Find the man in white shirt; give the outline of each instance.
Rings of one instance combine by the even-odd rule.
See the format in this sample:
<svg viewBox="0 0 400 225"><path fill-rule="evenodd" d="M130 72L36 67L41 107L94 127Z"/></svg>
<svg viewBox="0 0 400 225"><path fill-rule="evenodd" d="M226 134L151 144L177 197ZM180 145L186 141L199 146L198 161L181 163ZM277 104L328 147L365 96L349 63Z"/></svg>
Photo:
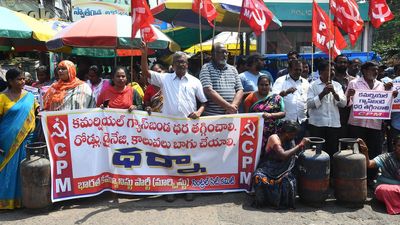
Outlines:
<svg viewBox="0 0 400 225"><path fill-rule="evenodd" d="M187 72L188 68L188 60L187 55L183 52L174 52L172 66L175 72L171 73L160 73L150 70L147 61L147 47L143 44L141 50L142 54L141 59L141 67L142 73L148 80L150 84L160 87L162 94L164 97L161 112L165 114L195 119L199 118L204 111L207 100L204 93L200 80L191 75ZM175 200L175 195L167 195L167 201L171 202ZM193 194L186 194L185 199L189 201L193 200ZM197 100L201 103L200 108L197 107Z"/></svg>
<svg viewBox="0 0 400 225"><path fill-rule="evenodd" d="M295 59L290 61L289 62L289 74L279 77L275 82L272 89L272 93L281 95L284 99L285 111L286 115L282 120L289 120L298 122L301 126L301 130L296 138L296 141L301 141L305 134L307 117L306 116L307 108L306 104L307 100L307 94L309 87L309 82L305 79L301 77L302 71L302 61Z"/></svg>
<svg viewBox="0 0 400 225"><path fill-rule="evenodd" d="M340 133L340 129L341 125L340 120L339 107L345 107L347 102L346 96L345 96L341 85L337 82L331 80L335 73L334 66L329 66L329 61L323 61L318 65L318 69L320 76L320 78L312 82L308 91L307 105L309 117L309 128L310 136L315 137L320 137L325 139L325 145L323 149L331 156L338 150L338 140ZM329 74L329 68L331 72Z"/></svg>
<svg viewBox="0 0 400 225"><path fill-rule="evenodd" d="M196 119L201 116L204 111L207 100L204 94L202 85L199 80L187 72L188 66L188 62L187 55L182 52L176 52L173 56L173 68L175 72L171 73L160 73L149 70L147 59L147 51L142 51L141 64L142 73L146 76L150 84L160 87L162 93L164 97L163 108L162 106L161 112L168 115L172 115ZM198 100L201 104L198 110L196 100Z"/></svg>
<svg viewBox="0 0 400 225"><path fill-rule="evenodd" d="M287 53L288 62L292 61L290 60L295 60L300 58L300 56L298 52L296 51L291 51ZM289 69L288 68L284 68L284 69L278 71L277 76L276 74L276 78L278 78L285 75L289 72Z"/></svg>

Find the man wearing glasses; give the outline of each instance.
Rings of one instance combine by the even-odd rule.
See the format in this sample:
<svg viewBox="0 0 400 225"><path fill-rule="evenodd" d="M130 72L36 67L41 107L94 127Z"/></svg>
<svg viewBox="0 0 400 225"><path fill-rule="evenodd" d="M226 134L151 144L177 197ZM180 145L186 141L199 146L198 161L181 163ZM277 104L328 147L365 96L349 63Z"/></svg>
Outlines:
<svg viewBox="0 0 400 225"><path fill-rule="evenodd" d="M208 100L204 114L208 116L210 115L233 114L238 113L238 107L243 96L243 89L239 75L235 67L227 64L228 52L223 43L215 43L212 48L211 55L212 53L212 61L203 66L200 72L200 80Z"/></svg>

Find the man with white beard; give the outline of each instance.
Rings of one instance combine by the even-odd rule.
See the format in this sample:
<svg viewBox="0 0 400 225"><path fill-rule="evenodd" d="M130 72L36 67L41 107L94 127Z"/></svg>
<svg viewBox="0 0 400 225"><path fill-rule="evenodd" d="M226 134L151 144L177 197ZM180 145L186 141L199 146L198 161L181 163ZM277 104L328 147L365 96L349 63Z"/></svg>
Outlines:
<svg viewBox="0 0 400 225"><path fill-rule="evenodd" d="M208 99L207 106L204 113L206 116L210 115L233 114L238 113L238 108L243 96L243 89L239 75L235 67L228 64L227 63L228 52L223 43L215 43L212 48L212 61L203 66L200 72L200 80L203 86L204 92Z"/></svg>

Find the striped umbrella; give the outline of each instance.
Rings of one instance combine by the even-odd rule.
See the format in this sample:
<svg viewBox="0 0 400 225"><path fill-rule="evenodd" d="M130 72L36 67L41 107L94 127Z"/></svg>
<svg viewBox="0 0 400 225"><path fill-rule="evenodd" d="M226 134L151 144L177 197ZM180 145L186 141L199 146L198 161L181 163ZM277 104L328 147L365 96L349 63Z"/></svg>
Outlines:
<svg viewBox="0 0 400 225"><path fill-rule="evenodd" d="M131 30L132 26L131 21L131 17L123 15L97 15L95 16L87 17L71 24L59 32L50 40L46 44L49 50L58 50L63 51L74 48L98 48L125 49L138 48L141 42L140 33L139 31L133 40L131 38ZM171 51L176 51L180 49L180 47L157 28L153 27L158 37L156 41L149 43L149 48L154 49L165 49L170 48Z"/></svg>
<svg viewBox="0 0 400 225"><path fill-rule="evenodd" d="M206 41L201 44L202 45L200 48L200 44L196 44L185 50L185 52L195 54L201 51L201 49L205 52L211 52L213 41L214 43L218 42L223 43L231 55L240 55L240 47L237 42L237 37L238 33L236 32L221 32L214 37L214 40L211 39ZM250 52L255 52L257 49L257 45L256 40L257 39L253 38L250 41Z"/></svg>
<svg viewBox="0 0 400 225"><path fill-rule="evenodd" d="M29 16L25 14L13 11L3 7L0 7L0 41L1 45L12 46L16 48L20 46L29 46L30 50L34 49L45 50L44 42L48 40L54 36L56 32L49 26L43 22Z"/></svg>

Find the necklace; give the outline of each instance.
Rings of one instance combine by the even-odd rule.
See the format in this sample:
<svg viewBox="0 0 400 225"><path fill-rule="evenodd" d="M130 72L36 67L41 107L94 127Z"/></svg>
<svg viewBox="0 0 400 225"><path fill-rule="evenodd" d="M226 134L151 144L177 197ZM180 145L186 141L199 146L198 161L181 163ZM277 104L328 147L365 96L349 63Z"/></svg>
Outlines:
<svg viewBox="0 0 400 225"><path fill-rule="evenodd" d="M11 101L15 101L19 99L20 98L22 94L22 90L18 93L14 93L10 91L12 90L7 90L7 95Z"/></svg>

